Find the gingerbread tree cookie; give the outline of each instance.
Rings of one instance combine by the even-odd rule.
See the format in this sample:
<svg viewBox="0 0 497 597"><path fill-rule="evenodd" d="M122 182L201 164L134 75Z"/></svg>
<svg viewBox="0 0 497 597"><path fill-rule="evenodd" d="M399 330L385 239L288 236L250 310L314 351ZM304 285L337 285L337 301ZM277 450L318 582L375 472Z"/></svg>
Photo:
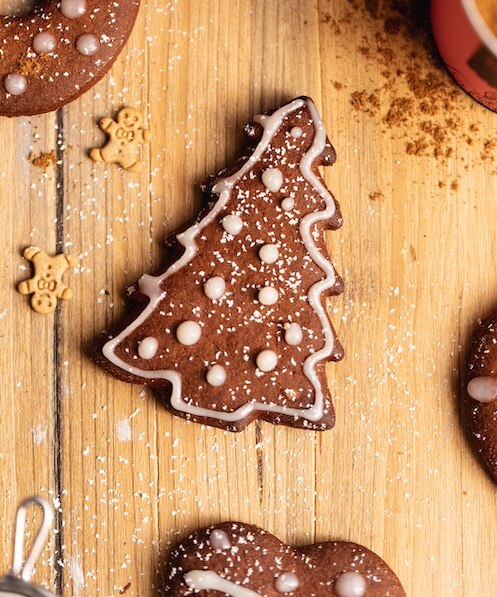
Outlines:
<svg viewBox="0 0 497 597"><path fill-rule="evenodd" d="M219 174L206 186L207 204L195 223L169 241L170 256L166 266L156 275L144 275L129 295L135 307L128 320L107 337L96 358L112 373L123 380L151 385L174 413L190 419L238 431L257 418L294 426L320 430L334 426L334 413L325 377L325 361L341 359L342 351L326 313L325 297L342 292L342 283L327 257L325 230L338 228L342 222L338 208L317 167L334 164L335 154L313 101L302 96L268 115L258 115L246 130L251 145L250 152L230 169Z"/></svg>

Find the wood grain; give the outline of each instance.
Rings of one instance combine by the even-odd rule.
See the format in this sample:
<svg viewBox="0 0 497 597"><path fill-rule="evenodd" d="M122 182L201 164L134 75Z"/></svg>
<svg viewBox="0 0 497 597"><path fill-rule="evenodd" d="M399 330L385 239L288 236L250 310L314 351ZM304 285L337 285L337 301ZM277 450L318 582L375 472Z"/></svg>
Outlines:
<svg viewBox="0 0 497 597"><path fill-rule="evenodd" d="M459 375L468 341L477 319L490 313L497 303L495 214L497 191L494 152L482 159L484 140L497 119L460 92L450 108L462 127L451 134L452 154L447 159L405 154L406 139L423 116L413 112L402 126L391 131L381 119L388 105L373 114L352 109L351 94L358 89L373 92L383 86L385 65L358 49L384 33L383 22L349 0L232 0L178 1L148 0L143 4L131 41L107 78L79 100L55 114L30 119L0 120L4 157L0 169L0 209L2 228L0 311L1 373L0 497L2 570L9 566L15 505L26 495L40 493L59 503L57 530L38 568L37 579L65 595L118 595L125 589L128 597L160 594L161 570L172 543L195 527L228 518L257 524L296 545L337 538L362 542L385 558L397 572L409 595L494 596L497 570L492 564L497 529L495 485L487 478L466 443L459 418ZM123 314L124 288L161 264L161 243L166 234L195 214L199 204L198 183L235 159L243 144L243 127L250 116L303 93L315 98L340 159L324 176L343 207L344 228L329 235L329 253L346 282L345 294L331 303L330 314L346 351L345 361L328 367L337 413L336 429L321 435L256 423L238 435L196 425L170 415L142 388L115 381L91 363L87 355L94 339ZM65 275L76 296L52 317L37 316L14 287L30 273L21 249L35 243L50 252L66 250L82 258L77 272ZM147 117L153 141L143 152L144 170L138 175L89 161L88 150L104 141L97 122L125 105L138 107ZM45 173L29 163L28 155L56 149L59 164ZM417 52L424 73L435 71L448 83L431 46L424 45ZM469 121L478 123L471 144L464 132Z"/></svg>

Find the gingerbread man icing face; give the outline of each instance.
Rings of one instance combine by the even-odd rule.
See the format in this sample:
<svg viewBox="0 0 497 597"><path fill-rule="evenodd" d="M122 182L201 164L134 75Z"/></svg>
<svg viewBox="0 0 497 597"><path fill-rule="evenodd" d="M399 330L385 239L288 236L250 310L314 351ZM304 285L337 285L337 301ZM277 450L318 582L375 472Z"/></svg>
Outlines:
<svg viewBox="0 0 497 597"><path fill-rule="evenodd" d="M75 256L67 254L62 254L51 257L36 247L30 247L25 250L23 254L25 258L33 263L34 267L34 274L31 279L21 282L18 287L18 292L24 295L32 294L31 305L36 312L43 314L47 314L52 312L56 309L58 299L65 300L69 300L73 297L73 292L67 285L62 282L62 276L68 268L73 268L77 265L78 260Z"/></svg>

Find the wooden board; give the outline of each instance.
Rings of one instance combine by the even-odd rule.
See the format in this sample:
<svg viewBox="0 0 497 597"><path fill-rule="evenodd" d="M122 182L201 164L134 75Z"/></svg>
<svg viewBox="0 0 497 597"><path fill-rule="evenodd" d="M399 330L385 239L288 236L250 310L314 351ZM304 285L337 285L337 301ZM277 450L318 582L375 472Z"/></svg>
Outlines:
<svg viewBox="0 0 497 597"><path fill-rule="evenodd" d="M459 377L467 344L478 318L489 314L497 303L495 214L497 182L493 134L497 116L481 108L455 87L442 69L429 36L422 3L406 0L397 14L385 2L273 0L144 0L132 39L109 75L84 97L54 115L0 121L4 157L0 166L1 270L0 312L1 370L0 498L2 570L9 566L15 505L28 494L44 494L58 506L57 530L37 570L37 579L65 595L160 595L161 573L171 544L197 526L229 518L255 523L298 545L337 537L367 544L390 563L411 595L492 596L497 582L493 553L497 535L496 491L467 446L459 419ZM343 362L328 368L337 414L336 429L319 435L259 423L236 435L196 425L171 416L142 388L115 381L91 363L87 355L94 339L122 315L124 288L160 264L163 236L194 215L199 205L198 183L232 161L242 148L243 127L250 116L303 93L315 98L340 159L324 176L340 202L346 224L329 238L330 255L346 283L345 294L331 303L330 312L347 354ZM35 243L50 252L66 250L82 258L79 269L66 277L76 296L53 316L38 316L14 287L30 273L21 249ZM124 105L137 107L147 116L153 140L143 153L145 168L139 176L89 161L87 150L104 142L97 121ZM45 172L32 165L28 156L56 149L58 164Z"/></svg>

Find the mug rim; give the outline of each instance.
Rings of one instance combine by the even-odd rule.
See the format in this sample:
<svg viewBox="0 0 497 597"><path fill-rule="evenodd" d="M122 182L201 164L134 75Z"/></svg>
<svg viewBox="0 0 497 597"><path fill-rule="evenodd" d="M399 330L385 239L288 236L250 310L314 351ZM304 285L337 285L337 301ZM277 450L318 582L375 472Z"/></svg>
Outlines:
<svg viewBox="0 0 497 597"><path fill-rule="evenodd" d="M476 0L462 0L462 5L473 27L482 41L497 59L497 37L491 30L489 26L483 17L477 5Z"/></svg>

